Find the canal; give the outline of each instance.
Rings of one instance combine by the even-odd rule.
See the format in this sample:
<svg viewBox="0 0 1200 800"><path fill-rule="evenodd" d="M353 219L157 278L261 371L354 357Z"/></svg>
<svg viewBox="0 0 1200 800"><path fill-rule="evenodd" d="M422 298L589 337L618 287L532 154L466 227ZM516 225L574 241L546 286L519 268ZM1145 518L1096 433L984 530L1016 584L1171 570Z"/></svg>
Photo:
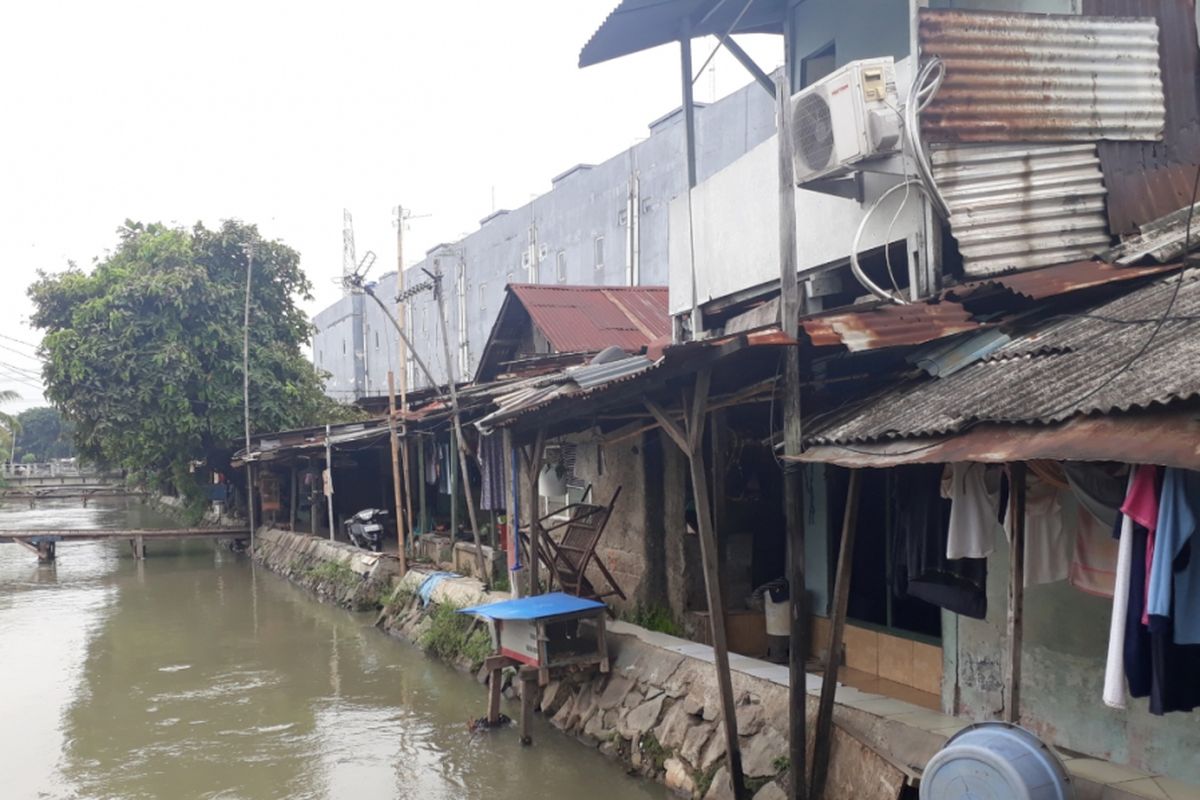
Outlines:
<svg viewBox="0 0 1200 800"><path fill-rule="evenodd" d="M142 563L115 542L60 545L57 563L39 566L31 553L12 543L0 547L0 797L76 800L199 798L206 800L430 798L617 800L666 797L662 787L626 776L617 764L565 737L539 718L533 747L521 748L514 730L472 735L465 723L484 712L485 694L473 679L372 628L373 617L325 605L246 559L205 541L153 544ZM0 528L169 527L169 521L143 505L114 501L84 509L76 504L0 508Z"/></svg>

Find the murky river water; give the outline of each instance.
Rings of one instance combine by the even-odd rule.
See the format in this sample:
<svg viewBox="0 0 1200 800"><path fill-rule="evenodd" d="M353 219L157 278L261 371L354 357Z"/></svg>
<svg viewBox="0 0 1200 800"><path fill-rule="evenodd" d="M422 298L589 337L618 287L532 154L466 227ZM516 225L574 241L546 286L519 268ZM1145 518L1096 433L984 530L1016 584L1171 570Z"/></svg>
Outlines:
<svg viewBox="0 0 1200 800"><path fill-rule="evenodd" d="M521 748L515 730L472 736L464 722L485 712L485 693L468 677L373 629L371 615L356 615L318 602L272 574L208 542L151 544L143 563L115 543L60 544L56 564L39 566L31 553L15 544L0 544L0 798L259 800L263 798L431 798L614 800L666 797L662 788L626 777L618 766L561 735L539 718L533 747ZM87 508L67 504L34 508L0 507L0 528L166 527L169 523L143 507L126 503Z"/></svg>

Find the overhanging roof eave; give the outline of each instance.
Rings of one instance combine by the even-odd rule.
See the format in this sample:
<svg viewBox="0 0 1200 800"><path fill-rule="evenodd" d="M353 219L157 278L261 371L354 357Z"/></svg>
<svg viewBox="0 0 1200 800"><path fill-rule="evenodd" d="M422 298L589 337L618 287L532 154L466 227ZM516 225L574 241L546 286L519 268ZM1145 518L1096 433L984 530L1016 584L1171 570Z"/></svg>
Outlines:
<svg viewBox="0 0 1200 800"><path fill-rule="evenodd" d="M782 34L786 8L785 0L753 0L743 15L744 3L721 0L622 0L585 44L580 53L579 68L586 67L676 41L683 35L683 21L690 18L692 22L692 38L714 35L757 33Z"/></svg>

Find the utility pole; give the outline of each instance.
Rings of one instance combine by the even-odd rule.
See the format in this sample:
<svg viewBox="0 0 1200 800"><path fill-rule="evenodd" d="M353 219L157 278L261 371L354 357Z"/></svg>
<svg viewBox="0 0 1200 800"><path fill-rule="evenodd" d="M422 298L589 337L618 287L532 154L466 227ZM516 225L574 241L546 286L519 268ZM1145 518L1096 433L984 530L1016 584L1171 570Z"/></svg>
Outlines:
<svg viewBox="0 0 1200 800"><path fill-rule="evenodd" d="M450 400L452 417L459 450L465 456L459 459L467 496L468 510L473 530L477 560L484 585L490 588L491 581L486 569L470 484L466 474L465 444L462 438L461 418L453 369L450 365L449 348L446 338L447 328L441 300L441 274L426 273L430 280L405 289L397 298L397 302L402 302L419 293L432 289L435 294L448 370L448 392L442 395ZM434 388L438 383L432 372L414 349L404 330L399 325L389 309L374 293L370 286L364 283L361 275L357 274L349 279L357 290L361 290L380 307L412 354L413 361Z"/></svg>
<svg viewBox="0 0 1200 800"><path fill-rule="evenodd" d="M474 499L467 466L468 452L462 429L456 384L456 371L451 360L451 353L448 341L448 329L443 301L442 274L437 260L435 258L435 273L433 277L433 290L439 318L451 405L459 468L464 491L469 519L471 525L480 577L486 587L490 587L492 583L483 554L481 539ZM451 530L452 537L458 532ZM452 494L452 504L455 502Z"/></svg>
<svg viewBox="0 0 1200 800"><path fill-rule="evenodd" d="M408 542L414 531L409 450L407 436L407 424L402 422L399 427L402 484L404 488L405 512L402 516L399 505L397 509L398 524L399 547L401 552L401 562L404 563L404 553ZM410 213L401 204L396 207L397 247L397 299L404 290L404 265L403 246L404 224ZM403 412L407 412L408 372L408 356L406 338L401 335L398 339L400 402L399 409ZM403 330L406 324L406 310L404 301L396 300L396 319L398 327Z"/></svg>
<svg viewBox="0 0 1200 800"><path fill-rule="evenodd" d="M251 443L250 405L249 394L249 346L252 276L255 242L250 242L244 247L247 257L244 314L243 360L243 384L245 448L248 456L250 451ZM250 548L252 554L255 546L255 527L253 477L253 470L251 462L247 460L246 467L247 499L248 518L250 533Z"/></svg>

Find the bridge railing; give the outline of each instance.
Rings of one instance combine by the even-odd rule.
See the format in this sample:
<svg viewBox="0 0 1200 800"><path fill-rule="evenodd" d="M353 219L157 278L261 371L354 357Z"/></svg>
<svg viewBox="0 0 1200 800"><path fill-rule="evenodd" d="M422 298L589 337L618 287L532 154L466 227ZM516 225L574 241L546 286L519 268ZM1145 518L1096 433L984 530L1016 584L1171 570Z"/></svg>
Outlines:
<svg viewBox="0 0 1200 800"><path fill-rule="evenodd" d="M0 477L6 478L35 477L71 477L97 475L104 474L99 471L88 467L81 467L76 464L68 464L57 462L12 463L0 463Z"/></svg>

